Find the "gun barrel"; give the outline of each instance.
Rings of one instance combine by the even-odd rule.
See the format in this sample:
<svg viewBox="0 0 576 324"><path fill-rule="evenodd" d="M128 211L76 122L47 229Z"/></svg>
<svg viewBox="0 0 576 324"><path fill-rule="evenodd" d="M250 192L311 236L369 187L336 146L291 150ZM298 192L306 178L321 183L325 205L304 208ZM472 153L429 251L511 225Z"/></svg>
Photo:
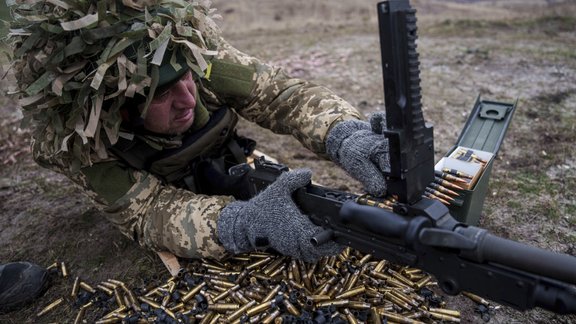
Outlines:
<svg viewBox="0 0 576 324"><path fill-rule="evenodd" d="M489 262L493 262L545 276L573 284L576 284L576 257L564 254L557 253L509 240L490 234L486 234L479 248L481 255L480 257Z"/></svg>

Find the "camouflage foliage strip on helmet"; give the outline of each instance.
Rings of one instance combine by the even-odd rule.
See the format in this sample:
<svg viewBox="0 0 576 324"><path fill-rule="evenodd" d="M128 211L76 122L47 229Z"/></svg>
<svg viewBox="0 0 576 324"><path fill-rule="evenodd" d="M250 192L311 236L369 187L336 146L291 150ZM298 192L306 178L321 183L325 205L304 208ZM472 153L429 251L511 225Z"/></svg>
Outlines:
<svg viewBox="0 0 576 324"><path fill-rule="evenodd" d="M119 109L127 99L138 94L152 98L158 78L158 67L166 55L172 55L168 61L177 69L176 53L180 51L186 59L187 64L198 76L203 76L211 58L217 54L214 45L207 42L203 35L214 35L219 32L212 19L213 13L209 1L164 0L160 1L143 0L103 1L48 0L40 1L32 0L18 1L8 0L12 18L8 40L13 50L14 62L13 68L17 79L17 88L12 93L18 96L24 113L26 122L30 121L35 128L35 139L41 139L42 151L46 159L60 165L71 165L74 170L90 164L95 155L101 160L107 157L104 141L114 144L118 139L121 120ZM149 103L149 98L144 109L144 115Z"/></svg>

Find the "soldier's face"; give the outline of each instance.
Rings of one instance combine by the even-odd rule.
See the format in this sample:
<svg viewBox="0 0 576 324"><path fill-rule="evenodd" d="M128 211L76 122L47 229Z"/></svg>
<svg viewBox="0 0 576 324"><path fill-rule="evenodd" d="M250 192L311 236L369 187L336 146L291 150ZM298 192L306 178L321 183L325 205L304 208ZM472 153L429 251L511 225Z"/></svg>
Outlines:
<svg viewBox="0 0 576 324"><path fill-rule="evenodd" d="M144 127L148 130L161 134L173 135L182 133L188 129L192 124L194 120L194 109L196 105L196 87L191 72L187 72L184 76L166 89L156 93L150 105L144 121Z"/></svg>

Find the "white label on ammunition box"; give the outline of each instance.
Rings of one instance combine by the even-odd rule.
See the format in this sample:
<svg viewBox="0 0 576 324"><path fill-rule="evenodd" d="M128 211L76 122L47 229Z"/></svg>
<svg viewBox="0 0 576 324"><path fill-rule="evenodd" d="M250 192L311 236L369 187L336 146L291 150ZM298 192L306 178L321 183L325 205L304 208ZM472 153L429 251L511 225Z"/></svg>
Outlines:
<svg viewBox="0 0 576 324"><path fill-rule="evenodd" d="M442 158L435 166L435 170L441 172L445 169L454 170L473 177L466 183L458 183L458 185L467 189L468 190L472 190L485 169L486 164L490 163L494 155L491 153L459 146L447 157Z"/></svg>

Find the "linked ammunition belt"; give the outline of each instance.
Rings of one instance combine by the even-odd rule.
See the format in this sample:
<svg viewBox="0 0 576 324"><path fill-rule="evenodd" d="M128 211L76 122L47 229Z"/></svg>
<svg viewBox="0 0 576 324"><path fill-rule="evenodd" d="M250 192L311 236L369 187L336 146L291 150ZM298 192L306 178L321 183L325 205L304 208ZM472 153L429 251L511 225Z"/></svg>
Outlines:
<svg viewBox="0 0 576 324"><path fill-rule="evenodd" d="M253 253L234 256L225 261L204 260L192 261L176 276L157 286L147 289L133 289L123 282L112 279L96 284L90 284L76 276L68 296L64 296L49 304L36 315L40 317L67 302L78 310L73 323L82 323L89 319L97 324L112 323L337 323L380 323L384 322L413 323L460 322L460 312L446 309L444 300L430 289L435 283L432 277L418 269L398 266L383 260L372 260L371 255L346 248L339 256L322 258L318 263L310 264L285 257L264 253ZM64 262L50 266L64 277L69 276ZM479 297L467 295L485 309L483 316L488 316L488 303Z"/></svg>

